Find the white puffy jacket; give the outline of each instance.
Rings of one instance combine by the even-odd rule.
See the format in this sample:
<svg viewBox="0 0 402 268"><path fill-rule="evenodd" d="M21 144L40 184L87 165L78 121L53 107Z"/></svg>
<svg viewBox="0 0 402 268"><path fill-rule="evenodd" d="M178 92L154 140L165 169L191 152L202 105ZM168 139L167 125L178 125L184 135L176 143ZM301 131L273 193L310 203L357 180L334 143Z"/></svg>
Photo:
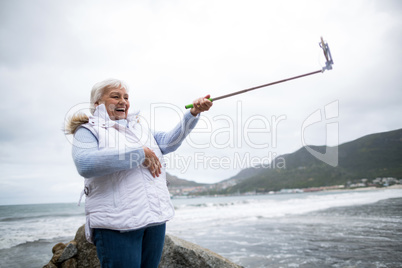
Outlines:
<svg viewBox="0 0 402 268"><path fill-rule="evenodd" d="M87 124L81 125L93 133L98 140L100 150L106 151L110 148L119 149L119 157L124 157L125 149L135 148L146 146L153 150L162 164L162 172L159 177L153 178L148 169L141 166L103 176L85 179L85 186L86 236L88 241L92 243L92 228L102 228L118 230L132 230L163 223L173 218L174 210L167 187L166 176L166 168L161 151L148 127L141 124L138 120L138 116L131 115L127 118L128 126L122 125L110 119L103 104L96 108L95 115L90 117ZM129 159L134 161L137 159Z"/></svg>

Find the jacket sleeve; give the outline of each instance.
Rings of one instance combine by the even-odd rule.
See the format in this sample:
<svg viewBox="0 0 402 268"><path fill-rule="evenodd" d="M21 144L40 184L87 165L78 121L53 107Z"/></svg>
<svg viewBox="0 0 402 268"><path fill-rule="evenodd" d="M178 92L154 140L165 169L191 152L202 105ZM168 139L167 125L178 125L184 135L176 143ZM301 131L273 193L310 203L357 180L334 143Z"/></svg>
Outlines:
<svg viewBox="0 0 402 268"><path fill-rule="evenodd" d="M172 130L168 132L154 132L154 137L162 153L163 154L167 154L176 150L182 143L189 133L193 130L197 123L201 115L194 116L188 111L184 116L182 120Z"/></svg>
<svg viewBox="0 0 402 268"><path fill-rule="evenodd" d="M81 127L76 132L74 136L72 152L73 159L79 174L85 178L97 177L110 174L119 171L135 168L142 164L145 158L144 150L141 148L135 148L124 153L124 155L120 155L118 149L106 149L98 150L98 141L96 138L88 129Z"/></svg>

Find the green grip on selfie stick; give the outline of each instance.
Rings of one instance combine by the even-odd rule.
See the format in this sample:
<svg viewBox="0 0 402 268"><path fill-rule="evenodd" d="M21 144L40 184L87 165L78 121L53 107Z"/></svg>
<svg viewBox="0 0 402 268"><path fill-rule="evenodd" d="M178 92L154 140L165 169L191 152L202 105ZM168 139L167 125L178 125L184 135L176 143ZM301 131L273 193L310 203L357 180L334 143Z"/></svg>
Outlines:
<svg viewBox="0 0 402 268"><path fill-rule="evenodd" d="M193 104L188 104L190 105L186 105L185 108L185 109L189 109L194 107ZM212 102L214 100L211 98L208 99Z"/></svg>

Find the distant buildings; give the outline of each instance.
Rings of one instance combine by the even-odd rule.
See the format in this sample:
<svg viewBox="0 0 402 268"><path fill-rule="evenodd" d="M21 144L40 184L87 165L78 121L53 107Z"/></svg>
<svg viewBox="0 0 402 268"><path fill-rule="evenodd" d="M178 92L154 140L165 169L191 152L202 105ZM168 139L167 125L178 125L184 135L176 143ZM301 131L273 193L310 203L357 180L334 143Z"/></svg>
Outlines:
<svg viewBox="0 0 402 268"><path fill-rule="evenodd" d="M391 177L385 177L383 178L377 178L373 180L373 184L381 186L385 186L385 187L396 184L402 184L402 180L399 180L395 178Z"/></svg>
<svg viewBox="0 0 402 268"><path fill-rule="evenodd" d="M270 194L283 194L294 193L311 192L322 191L335 190L350 189L366 187L386 187L397 184L402 184L402 181L392 177L385 177L383 178L377 178L370 181L369 179L365 178L351 182L350 180L344 185L325 186L319 187L314 187L299 189L283 189L277 192L271 191L268 192L264 189L259 188L254 191L243 193L238 192L237 195L241 194L242 195ZM239 182L236 180L228 180L220 183L198 186L183 186L169 187L169 191L172 197L186 197L198 195L218 195L224 190L237 184Z"/></svg>

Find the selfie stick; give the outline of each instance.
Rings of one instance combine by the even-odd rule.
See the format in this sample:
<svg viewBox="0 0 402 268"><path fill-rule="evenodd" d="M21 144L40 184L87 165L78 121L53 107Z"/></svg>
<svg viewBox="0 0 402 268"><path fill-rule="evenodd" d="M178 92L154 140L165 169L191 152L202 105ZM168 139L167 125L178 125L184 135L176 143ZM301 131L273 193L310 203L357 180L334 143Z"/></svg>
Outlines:
<svg viewBox="0 0 402 268"><path fill-rule="evenodd" d="M325 67L324 67L320 70L308 73L293 77L262 85L242 90L228 94L213 98L209 98L209 100L213 102L214 101L226 98L251 91L257 89L281 83L300 78L308 76L319 73L323 73L326 70L331 70L332 68L333 61L328 44L324 42L323 38L321 36L321 41L319 44L320 46L323 50L324 55L326 59ZM193 108L193 104L190 104L185 106L186 109Z"/></svg>

